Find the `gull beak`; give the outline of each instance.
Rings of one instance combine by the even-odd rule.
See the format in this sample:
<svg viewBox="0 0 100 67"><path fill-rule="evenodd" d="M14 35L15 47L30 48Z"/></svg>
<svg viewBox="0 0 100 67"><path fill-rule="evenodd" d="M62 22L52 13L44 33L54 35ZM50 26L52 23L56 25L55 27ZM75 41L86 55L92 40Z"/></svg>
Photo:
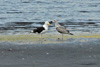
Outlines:
<svg viewBox="0 0 100 67"><path fill-rule="evenodd" d="M47 25L52 25L50 23Z"/></svg>

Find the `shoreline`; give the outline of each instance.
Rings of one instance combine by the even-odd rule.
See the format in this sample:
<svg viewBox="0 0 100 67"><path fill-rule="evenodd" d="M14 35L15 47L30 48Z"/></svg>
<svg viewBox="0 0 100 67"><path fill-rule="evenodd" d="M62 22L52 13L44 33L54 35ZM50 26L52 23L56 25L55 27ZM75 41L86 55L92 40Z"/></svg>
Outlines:
<svg viewBox="0 0 100 67"><path fill-rule="evenodd" d="M99 67L100 65L100 59L99 61L100 55L100 50L99 52L100 46L100 39L96 40L90 39L87 43L85 40L85 42L80 40L79 38L78 40L65 43L53 44L33 44L27 43L29 44L24 43L26 44L22 44L18 45L20 44L6 42L0 43L0 67L60 67L58 66L64 67L68 66L69 67L86 67L84 66L89 67L87 66L92 67Z"/></svg>
<svg viewBox="0 0 100 67"><path fill-rule="evenodd" d="M28 35L0 35L0 42L10 42L14 43L12 42L17 43L21 43L25 44L26 43L39 44L39 43L42 44L40 43L44 44L55 43L65 43L70 41L74 41L80 39L82 39L82 41L86 41L88 39L96 39L100 38L100 35L98 34L84 34L70 35L64 35L63 37L63 41L61 37L63 35L59 34L43 34L41 39L40 40L40 35L38 34L30 34Z"/></svg>
<svg viewBox="0 0 100 67"><path fill-rule="evenodd" d="M69 67L77 67L88 66L99 67L100 65L100 60L97 58L100 58L100 51L98 51L100 48L100 35L95 34L93 35L86 34L82 35L76 35L72 36L68 35L64 35L64 41L56 39L58 38L57 36L61 37L61 35L60 34L54 35L47 34L43 35L43 40L47 40L42 42L37 39L39 39L39 35L35 34L30 34L32 35L3 35L2 37L6 38L6 40L2 42L0 41L0 67L60 67L58 66L64 67L68 66ZM35 40L33 40L33 37L35 37ZM0 34L0 38L1 40L1 36ZM10 40L7 40L8 39Z"/></svg>

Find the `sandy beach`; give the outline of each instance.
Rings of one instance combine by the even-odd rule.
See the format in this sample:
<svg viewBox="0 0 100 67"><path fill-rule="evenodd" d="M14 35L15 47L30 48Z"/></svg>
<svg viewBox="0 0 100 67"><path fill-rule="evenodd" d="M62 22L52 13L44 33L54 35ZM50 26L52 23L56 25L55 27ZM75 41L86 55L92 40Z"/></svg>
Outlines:
<svg viewBox="0 0 100 67"><path fill-rule="evenodd" d="M0 0L0 67L100 67L100 0ZM44 34L43 35L41 39L39 34L36 34L30 33L32 30L37 28L43 26L44 22L47 21L51 22L50 21L54 20L54 19L58 21L58 23L66 27L70 32L74 34L73 36L69 35L64 35L62 41L61 35L60 33L56 31L55 25L53 22L49 27L49 31Z"/></svg>
<svg viewBox="0 0 100 67"><path fill-rule="evenodd" d="M96 37L91 36L92 38L85 38L87 37L82 38L82 36L79 38L70 38L66 40L62 41L58 40L56 40L56 44L53 40L53 44L51 39L50 42L44 43L46 42L39 44L40 43L35 43L29 42L25 43L25 41L19 42L21 41L13 41L15 42L9 41L1 41L0 44L0 67L67 67L65 66L70 67L98 67L100 66L99 62L100 64L100 38L98 37L99 35ZM15 37L14 35L13 37Z"/></svg>

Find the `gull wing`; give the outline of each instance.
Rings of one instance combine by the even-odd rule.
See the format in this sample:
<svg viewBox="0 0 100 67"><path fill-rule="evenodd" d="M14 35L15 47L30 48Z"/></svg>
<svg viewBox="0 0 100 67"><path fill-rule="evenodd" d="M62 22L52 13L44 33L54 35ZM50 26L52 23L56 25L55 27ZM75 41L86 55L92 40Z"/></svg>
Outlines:
<svg viewBox="0 0 100 67"><path fill-rule="evenodd" d="M61 26L57 27L56 30L60 33L64 34L68 34L69 32L70 31L65 28L67 27Z"/></svg>

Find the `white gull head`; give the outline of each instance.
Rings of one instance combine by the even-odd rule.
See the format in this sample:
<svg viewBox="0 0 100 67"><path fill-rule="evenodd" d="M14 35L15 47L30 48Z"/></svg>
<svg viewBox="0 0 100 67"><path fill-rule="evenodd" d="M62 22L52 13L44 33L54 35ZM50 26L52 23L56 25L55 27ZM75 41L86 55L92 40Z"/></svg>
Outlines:
<svg viewBox="0 0 100 67"><path fill-rule="evenodd" d="M49 25L51 24L47 21L46 20L43 26L45 29L46 30L48 30L48 25Z"/></svg>

